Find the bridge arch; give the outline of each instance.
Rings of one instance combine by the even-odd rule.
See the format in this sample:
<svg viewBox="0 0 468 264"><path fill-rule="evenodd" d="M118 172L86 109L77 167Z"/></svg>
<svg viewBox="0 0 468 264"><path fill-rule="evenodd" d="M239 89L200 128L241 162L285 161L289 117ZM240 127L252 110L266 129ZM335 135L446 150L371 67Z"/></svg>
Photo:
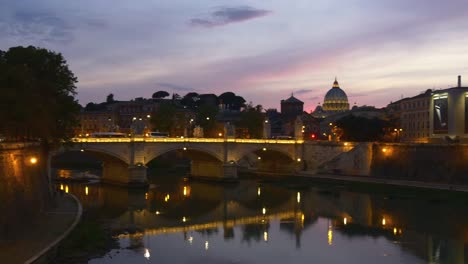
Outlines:
<svg viewBox="0 0 468 264"><path fill-rule="evenodd" d="M193 158L189 154L196 152L201 153L213 158L215 160L221 162L223 162L223 158L220 154L213 151L202 148L199 148L191 146L174 146L167 148L163 149L159 149L155 151L147 151L144 162L145 166L153 160L164 155L165 154L176 151L181 151L186 152L188 157L192 159Z"/></svg>
<svg viewBox="0 0 468 264"><path fill-rule="evenodd" d="M288 158L292 161L296 159L295 154L296 153L292 153L286 149L280 148L273 146L253 146L246 148L242 151L241 151L234 157L234 161L237 162L241 161L244 158L250 154L256 154L257 156L261 156L261 154L266 153L273 152L281 155Z"/></svg>
<svg viewBox="0 0 468 264"><path fill-rule="evenodd" d="M128 166L130 164L129 163L128 159L122 156L117 153L101 149L87 148L62 148L52 153L50 158L53 159L58 157L58 156L73 152L78 153L88 154L99 159L100 160L104 162L104 161L112 159L113 160L118 161Z"/></svg>

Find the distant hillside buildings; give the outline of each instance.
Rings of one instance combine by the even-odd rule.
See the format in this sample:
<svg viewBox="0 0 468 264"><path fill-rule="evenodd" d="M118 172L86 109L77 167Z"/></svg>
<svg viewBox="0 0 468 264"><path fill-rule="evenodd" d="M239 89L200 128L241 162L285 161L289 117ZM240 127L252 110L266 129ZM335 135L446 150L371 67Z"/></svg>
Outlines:
<svg viewBox="0 0 468 264"><path fill-rule="evenodd" d="M423 143L434 142L468 142L468 87L462 87L460 75L457 87L439 90L428 90L418 95L391 102L386 108L380 109L370 106L350 106L347 95L340 86L336 78L331 89L327 91L322 104L317 106L314 111L310 113L304 112L304 102L292 95L288 98L281 101L281 112L274 109L269 109L262 113L265 122L268 126L269 133L264 132L264 136L271 137L286 136L309 139L341 140L335 133L335 123L346 116L385 120L392 125L386 132L386 141ZM188 125L193 130L198 108L190 106L198 100L217 109L216 120L216 129L221 135L227 123L231 127L240 120L240 112L244 109L240 106L246 100L229 92L218 97L212 94L200 95L193 93L197 100L192 100L191 96L183 99L175 95L172 99L149 99L139 98L129 101L114 101L97 104L89 104L82 111L80 115L80 125L76 130L76 134L85 135L94 132L105 132L112 131L128 133L134 133L136 128L147 131L151 130L151 115L157 112L162 102L170 102L175 106L178 113L179 119L190 120L179 126L173 131L172 136L192 136L187 131ZM252 131L244 127L236 127L236 137L251 137ZM267 128L263 125L263 131ZM230 104L237 102L234 106Z"/></svg>

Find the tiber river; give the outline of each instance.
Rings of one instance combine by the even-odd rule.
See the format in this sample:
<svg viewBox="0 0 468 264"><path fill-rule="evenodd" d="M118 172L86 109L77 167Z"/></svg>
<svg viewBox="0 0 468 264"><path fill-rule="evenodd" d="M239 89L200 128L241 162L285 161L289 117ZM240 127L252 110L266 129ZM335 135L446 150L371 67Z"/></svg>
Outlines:
<svg viewBox="0 0 468 264"><path fill-rule="evenodd" d="M119 248L111 250L101 257L90 260L91 264L114 263L310 263L451 263L468 263L468 205L466 197L454 199L433 192L399 191L353 191L350 186L308 184L304 185L269 182L249 179L241 180L240 184L224 185L192 181L176 176L158 176L153 178L149 190L133 190L96 184L59 184L59 187L78 196L88 213L92 212L108 222L118 238Z"/></svg>

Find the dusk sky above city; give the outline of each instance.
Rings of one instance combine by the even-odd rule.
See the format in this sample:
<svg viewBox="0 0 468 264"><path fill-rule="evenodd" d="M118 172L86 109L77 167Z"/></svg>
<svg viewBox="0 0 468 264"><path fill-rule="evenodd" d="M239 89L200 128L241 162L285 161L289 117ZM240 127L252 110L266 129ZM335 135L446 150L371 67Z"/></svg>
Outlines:
<svg viewBox="0 0 468 264"><path fill-rule="evenodd" d="M266 108L279 108L280 100L288 98L293 91L296 97L305 102L305 110L311 111L323 98L337 76L342 89L348 94L350 104L384 106L403 97L414 96L427 89L454 87L457 75L464 75L464 87L468 81L468 0L391 0L386 1L364 0L337 1L325 0L216 1L210 0L161 1L95 0L66 1L60 0L0 0L0 49L5 50L10 47L34 45L62 53L78 79L77 97L81 104L104 101L107 94L113 93L116 100L126 100L138 97L149 97L159 89L183 95L189 92L220 94L227 91L232 91L255 104L261 104Z"/></svg>

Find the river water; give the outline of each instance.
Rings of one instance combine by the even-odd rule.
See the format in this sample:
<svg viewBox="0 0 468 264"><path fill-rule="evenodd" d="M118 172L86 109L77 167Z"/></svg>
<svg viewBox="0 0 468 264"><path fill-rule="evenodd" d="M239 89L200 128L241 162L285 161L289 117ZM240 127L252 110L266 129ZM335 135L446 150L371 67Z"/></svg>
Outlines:
<svg viewBox="0 0 468 264"><path fill-rule="evenodd" d="M354 187L318 184L296 184L246 179L237 184L225 185L192 181L176 176L153 176L148 190L136 190L86 183L75 184L63 183L58 187L78 196L87 212L94 212L109 223L118 240L119 248L110 250L105 256L89 260L91 264L114 263L361 263L468 263L468 205L466 197L453 199L443 194L427 192L383 190L356 191Z"/></svg>

